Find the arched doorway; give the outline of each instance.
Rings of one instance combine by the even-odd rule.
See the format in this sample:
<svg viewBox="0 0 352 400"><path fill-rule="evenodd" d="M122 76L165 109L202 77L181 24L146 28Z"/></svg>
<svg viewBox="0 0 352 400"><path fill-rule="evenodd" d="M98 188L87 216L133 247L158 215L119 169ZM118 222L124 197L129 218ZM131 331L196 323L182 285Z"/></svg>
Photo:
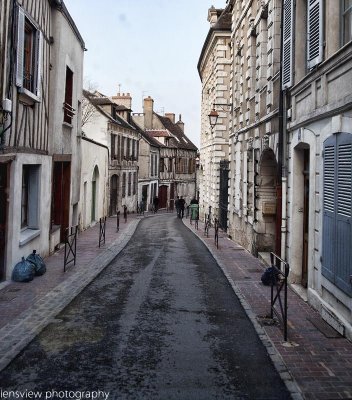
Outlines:
<svg viewBox="0 0 352 400"><path fill-rule="evenodd" d="M256 192L256 199L257 219L255 239L257 252L268 252L275 251L276 246L277 228L277 215L278 209L277 204L278 200L277 191L277 163L274 152L270 149L268 149L263 152L260 160L259 173Z"/></svg>
<svg viewBox="0 0 352 400"><path fill-rule="evenodd" d="M117 210L118 206L118 195L119 179L118 175L114 174L116 175L112 175L110 182L110 202L109 215L111 216L116 215Z"/></svg>
<svg viewBox="0 0 352 400"><path fill-rule="evenodd" d="M96 221L97 209L97 201L98 197L97 195L98 189L99 175L99 171L97 166L95 166L92 177L92 192L91 211L91 220L92 222Z"/></svg>

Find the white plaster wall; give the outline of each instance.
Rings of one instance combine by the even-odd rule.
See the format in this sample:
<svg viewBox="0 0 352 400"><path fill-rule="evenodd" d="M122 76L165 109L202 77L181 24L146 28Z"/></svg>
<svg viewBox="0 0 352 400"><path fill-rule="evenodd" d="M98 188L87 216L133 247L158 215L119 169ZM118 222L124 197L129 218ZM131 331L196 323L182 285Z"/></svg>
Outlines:
<svg viewBox="0 0 352 400"><path fill-rule="evenodd" d="M11 279L11 275L14 267L17 262L21 261L21 257L27 257L35 249L40 256L44 257L49 254L49 238L51 199L51 176L52 164L51 157L47 156L19 153L16 156L16 160L11 163L10 172L10 180L9 207L8 220L9 222L7 236L8 234L6 261L6 279ZM21 234L21 224L21 204L22 182L22 172L24 164L35 164L40 165L39 176L38 214L39 234L25 245L20 246Z"/></svg>
<svg viewBox="0 0 352 400"><path fill-rule="evenodd" d="M91 221L92 193L92 179L95 166L97 166L99 171L99 182L97 186L96 207L96 221L108 214L108 153L107 149L82 139L82 166L81 197L79 207L79 213L80 229L85 229L96 222ZM85 188L85 182L86 184L86 191Z"/></svg>

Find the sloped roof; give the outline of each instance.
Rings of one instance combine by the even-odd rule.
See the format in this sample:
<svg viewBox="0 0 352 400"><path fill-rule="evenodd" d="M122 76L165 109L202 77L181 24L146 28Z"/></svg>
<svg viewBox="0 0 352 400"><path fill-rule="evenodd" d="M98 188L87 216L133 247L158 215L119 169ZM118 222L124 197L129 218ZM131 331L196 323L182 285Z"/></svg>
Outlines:
<svg viewBox="0 0 352 400"><path fill-rule="evenodd" d="M164 117L157 114L156 114L161 122L165 128L167 130L175 137L177 142L176 147L189 150L197 151L198 149L188 138L177 124L172 122L168 117Z"/></svg>
<svg viewBox="0 0 352 400"><path fill-rule="evenodd" d="M129 123L122 118L118 115L114 117L102 108L103 105L110 105L115 107L113 108L117 108L117 105L107 97L106 96L100 97L86 90L83 90L83 93L86 98L95 106L97 110L107 118L109 119L109 121L119 125L125 128L130 129L136 130L137 128L133 125Z"/></svg>

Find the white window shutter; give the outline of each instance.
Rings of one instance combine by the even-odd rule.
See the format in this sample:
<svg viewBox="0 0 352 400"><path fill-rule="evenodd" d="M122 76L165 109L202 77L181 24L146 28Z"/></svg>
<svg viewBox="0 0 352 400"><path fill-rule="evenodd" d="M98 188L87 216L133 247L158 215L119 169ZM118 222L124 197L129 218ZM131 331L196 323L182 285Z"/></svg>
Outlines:
<svg viewBox="0 0 352 400"><path fill-rule="evenodd" d="M308 69L312 68L323 60L323 7L322 0L308 0L308 15L307 38L307 55Z"/></svg>
<svg viewBox="0 0 352 400"><path fill-rule="evenodd" d="M16 86L21 87L23 86L23 79L24 59L24 40L25 20L25 16L24 11L21 7L17 7L17 48L16 71Z"/></svg>
<svg viewBox="0 0 352 400"><path fill-rule="evenodd" d="M293 67L293 35L294 21L293 17L294 13L294 0L284 0L283 6L284 8L283 34L282 65L282 88L285 89L291 87L293 84L293 73L292 75Z"/></svg>
<svg viewBox="0 0 352 400"><path fill-rule="evenodd" d="M41 31L37 31L36 34L36 49L35 60L36 70L35 93L39 99L41 97L41 93L42 73L42 65L43 43L43 35Z"/></svg>

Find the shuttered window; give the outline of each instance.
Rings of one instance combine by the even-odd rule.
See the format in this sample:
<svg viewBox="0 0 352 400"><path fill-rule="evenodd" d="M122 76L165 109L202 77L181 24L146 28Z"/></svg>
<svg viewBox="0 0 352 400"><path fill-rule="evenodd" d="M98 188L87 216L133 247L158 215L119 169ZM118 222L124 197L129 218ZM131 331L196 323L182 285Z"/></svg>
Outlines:
<svg viewBox="0 0 352 400"><path fill-rule="evenodd" d="M282 67L282 88L285 89L291 87L293 83L292 71L293 69L293 29L294 25L293 20L294 11L293 6L293 0L284 0L284 9L283 32Z"/></svg>
<svg viewBox="0 0 352 400"><path fill-rule="evenodd" d="M352 255L352 151L352 134L343 133L339 133L327 139L324 143L324 173L323 177L324 181L323 196L323 230L322 253L322 274L343 291L349 295L352 295L352 286L351 282L352 272L352 265L351 261Z"/></svg>
<svg viewBox="0 0 352 400"><path fill-rule="evenodd" d="M312 68L323 60L323 13L322 0L308 0L308 20L307 29L308 27L307 36L307 61L308 69Z"/></svg>
<svg viewBox="0 0 352 400"><path fill-rule="evenodd" d="M41 86L42 64L42 59L43 37L42 33L26 18L24 10L19 6L17 9L17 46L16 69L16 85L21 88L33 94L39 98L41 97Z"/></svg>

